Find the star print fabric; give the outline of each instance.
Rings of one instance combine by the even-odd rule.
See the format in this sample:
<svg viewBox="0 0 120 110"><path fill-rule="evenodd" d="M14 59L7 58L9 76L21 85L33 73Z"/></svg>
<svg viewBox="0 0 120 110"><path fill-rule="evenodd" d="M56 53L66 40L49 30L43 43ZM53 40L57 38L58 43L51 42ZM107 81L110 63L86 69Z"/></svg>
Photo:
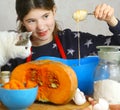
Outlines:
<svg viewBox="0 0 120 110"><path fill-rule="evenodd" d="M111 27L109 26L110 31L114 34L111 36L98 35L96 36L89 33L81 32L80 33L80 55L81 57L85 57L91 55L97 55L97 51L96 46L107 45L120 45L120 21L116 27ZM65 29L65 30L59 32L58 35L58 36L63 47L66 55L67 57L67 59L73 59L78 58L78 32L74 32L69 29ZM55 41L53 39L53 41L45 45L36 47L32 47L32 60L34 60L39 57L44 56L48 56L61 57L60 53L59 53L57 45ZM1 68L2 71L8 70L11 71L18 65L26 62L26 59L22 59L18 58L16 59L11 59L6 65Z"/></svg>

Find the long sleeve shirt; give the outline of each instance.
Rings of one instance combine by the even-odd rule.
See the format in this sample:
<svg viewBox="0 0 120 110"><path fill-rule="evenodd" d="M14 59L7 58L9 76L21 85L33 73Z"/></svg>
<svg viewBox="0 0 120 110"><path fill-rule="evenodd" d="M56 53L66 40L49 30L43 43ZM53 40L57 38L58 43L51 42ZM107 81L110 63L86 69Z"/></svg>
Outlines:
<svg viewBox="0 0 120 110"><path fill-rule="evenodd" d="M88 33L83 32L79 32L80 38L80 57L82 58L91 55L97 55L97 50L96 46L108 45L106 46L113 45L120 45L120 20L117 25L118 26L113 27L109 26L109 30L114 34L109 36L99 35L95 35ZM58 32L58 36L65 52L67 59L73 59L78 58L78 32L71 31L70 29L66 29L62 31L60 31ZM61 57L60 52L59 53L57 45L56 43L54 39L49 43L44 45L36 47L32 46L32 60L36 60L39 57L44 56L48 56ZM18 65L26 62L26 59L23 59L18 58L14 59L11 59L6 65L1 68L2 72L3 70L7 70L11 71Z"/></svg>

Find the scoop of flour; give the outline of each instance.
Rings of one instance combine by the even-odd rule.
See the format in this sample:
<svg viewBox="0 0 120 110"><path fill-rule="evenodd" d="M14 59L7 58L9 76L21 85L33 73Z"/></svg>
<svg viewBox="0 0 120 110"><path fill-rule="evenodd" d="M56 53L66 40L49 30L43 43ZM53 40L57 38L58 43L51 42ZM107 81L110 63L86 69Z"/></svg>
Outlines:
<svg viewBox="0 0 120 110"><path fill-rule="evenodd" d="M94 85L94 94L93 95L95 100L98 100L99 98L103 98L109 102L109 104L119 104L120 102L120 83L116 81L108 79L104 80L96 81Z"/></svg>

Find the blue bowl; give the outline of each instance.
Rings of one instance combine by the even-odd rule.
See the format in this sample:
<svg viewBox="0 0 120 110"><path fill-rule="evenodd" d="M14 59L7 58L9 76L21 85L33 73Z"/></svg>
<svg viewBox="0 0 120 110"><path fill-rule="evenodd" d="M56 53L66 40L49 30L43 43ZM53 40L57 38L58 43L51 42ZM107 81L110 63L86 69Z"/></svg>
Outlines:
<svg viewBox="0 0 120 110"><path fill-rule="evenodd" d="M64 59L55 57L45 56L44 57L40 57L35 60L42 60L47 59L55 61L58 61L63 63L71 67L76 73L76 75L78 79L78 88L86 94L84 95L91 95L93 94L93 90L94 86L93 88L94 82L94 72L96 68L96 65L97 67L99 61L99 57L97 56L92 56L84 58L79 59L81 60L77 59Z"/></svg>
<svg viewBox="0 0 120 110"><path fill-rule="evenodd" d="M26 110L29 106L33 104L36 99L36 98L38 91L38 86L37 86L33 88L26 89L14 90L11 89L11 90L3 88L2 89L2 85L0 85L0 100L8 109L9 110Z"/></svg>

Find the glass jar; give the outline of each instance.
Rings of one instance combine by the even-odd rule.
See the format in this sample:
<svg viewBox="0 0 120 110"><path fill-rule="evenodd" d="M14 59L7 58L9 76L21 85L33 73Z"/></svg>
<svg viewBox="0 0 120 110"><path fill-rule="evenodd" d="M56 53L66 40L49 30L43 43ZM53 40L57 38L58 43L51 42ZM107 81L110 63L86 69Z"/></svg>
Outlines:
<svg viewBox="0 0 120 110"><path fill-rule="evenodd" d="M10 71L1 71L0 75L1 79L1 83L3 84L9 82L10 76Z"/></svg>
<svg viewBox="0 0 120 110"><path fill-rule="evenodd" d="M95 100L98 100L99 98L103 98L107 100L110 104L120 104L120 46L98 46L97 48L99 49L98 54L98 55L100 59L99 63L94 74L94 92L93 96Z"/></svg>

